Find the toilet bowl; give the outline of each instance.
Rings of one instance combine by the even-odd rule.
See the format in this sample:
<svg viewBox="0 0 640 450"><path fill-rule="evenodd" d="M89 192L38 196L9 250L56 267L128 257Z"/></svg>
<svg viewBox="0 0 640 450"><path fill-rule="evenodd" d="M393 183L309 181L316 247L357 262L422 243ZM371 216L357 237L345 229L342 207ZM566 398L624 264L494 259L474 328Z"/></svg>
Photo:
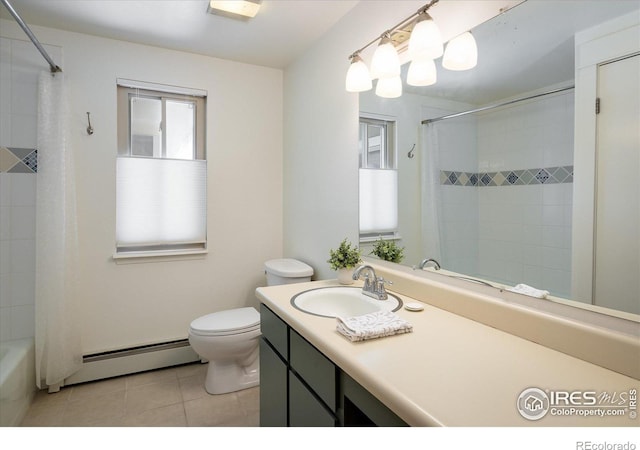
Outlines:
<svg viewBox="0 0 640 450"><path fill-rule="evenodd" d="M189 333L189 341L192 348L200 357L203 362L209 361L205 383L205 390L211 394L221 394L237 391L259 385L259 358L260 316L257 310L251 307L245 307L212 313L198 318L191 322ZM270 260L265 263L265 271L268 286L309 281L314 272L311 267L300 261L289 258Z"/></svg>
<svg viewBox="0 0 640 450"><path fill-rule="evenodd" d="M259 358L260 316L257 310L251 307L245 307L212 313L198 318L191 322L189 333L189 341L191 346L201 359L209 362L205 382L205 390L211 394L222 394L249 388L259 384Z"/></svg>

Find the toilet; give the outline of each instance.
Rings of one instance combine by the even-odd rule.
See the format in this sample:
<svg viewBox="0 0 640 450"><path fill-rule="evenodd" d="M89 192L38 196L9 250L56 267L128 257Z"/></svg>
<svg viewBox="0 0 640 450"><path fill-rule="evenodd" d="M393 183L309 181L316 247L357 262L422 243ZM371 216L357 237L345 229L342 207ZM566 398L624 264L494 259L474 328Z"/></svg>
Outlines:
<svg viewBox="0 0 640 450"><path fill-rule="evenodd" d="M202 316L192 321L189 330L189 342L192 348L208 366L205 382L205 390L211 394L221 394L233 392L253 387L259 385L259 359L260 315L254 307L243 307L213 313ZM300 261L292 259L278 259L265 262L265 270L268 285L288 284L306 281L310 281L313 271L311 267Z"/></svg>

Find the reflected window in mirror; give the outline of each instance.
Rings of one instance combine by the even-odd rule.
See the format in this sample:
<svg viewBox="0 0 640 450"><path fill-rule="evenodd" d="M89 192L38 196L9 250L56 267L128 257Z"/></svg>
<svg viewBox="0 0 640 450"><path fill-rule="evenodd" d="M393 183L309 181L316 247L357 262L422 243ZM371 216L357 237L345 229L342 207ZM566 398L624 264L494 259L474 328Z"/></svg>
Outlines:
<svg viewBox="0 0 640 450"><path fill-rule="evenodd" d="M395 121L369 117L361 117L359 132L359 199L360 241L364 242L380 238L397 237L398 221L398 210L397 203L398 189L396 163L395 134L396 125Z"/></svg>

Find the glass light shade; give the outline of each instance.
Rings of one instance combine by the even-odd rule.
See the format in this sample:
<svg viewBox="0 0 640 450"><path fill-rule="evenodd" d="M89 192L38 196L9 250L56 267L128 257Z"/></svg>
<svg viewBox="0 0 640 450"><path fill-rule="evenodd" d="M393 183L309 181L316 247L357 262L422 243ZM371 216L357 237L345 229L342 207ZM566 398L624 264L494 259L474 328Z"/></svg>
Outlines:
<svg viewBox="0 0 640 450"><path fill-rule="evenodd" d="M443 40L439 28L428 13L423 13L418 16L418 20L411 33L408 50L410 58L415 59L436 59L443 55Z"/></svg>
<svg viewBox="0 0 640 450"><path fill-rule="evenodd" d="M436 65L432 59L415 59L410 64L407 76L407 84L414 86L427 86L435 84L437 80L437 76Z"/></svg>
<svg viewBox="0 0 640 450"><path fill-rule="evenodd" d="M384 36L381 40L372 58L371 67L371 78L386 78L398 76L400 75L400 62L398 54L390 38Z"/></svg>
<svg viewBox="0 0 640 450"><path fill-rule="evenodd" d="M378 96L386 98L396 98L402 96L402 82L399 75L394 77L380 78L378 79L375 92Z"/></svg>
<svg viewBox="0 0 640 450"><path fill-rule="evenodd" d="M372 83L368 68L361 58L362 57L356 55L352 59L346 78L346 91L351 92L362 92L370 90L372 87Z"/></svg>
<svg viewBox="0 0 640 450"><path fill-rule="evenodd" d="M445 69L458 71L471 69L477 65L477 47L476 42L473 36L470 32L466 32L453 39L447 44L442 63Z"/></svg>

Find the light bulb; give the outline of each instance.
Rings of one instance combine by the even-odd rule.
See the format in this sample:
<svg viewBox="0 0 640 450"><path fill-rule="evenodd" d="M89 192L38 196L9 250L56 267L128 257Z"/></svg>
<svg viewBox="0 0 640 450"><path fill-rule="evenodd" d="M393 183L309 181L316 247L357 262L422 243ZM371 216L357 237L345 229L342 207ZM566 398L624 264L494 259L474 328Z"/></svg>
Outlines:
<svg viewBox="0 0 640 450"><path fill-rule="evenodd" d="M443 67L449 70L459 71L471 69L477 65L477 47L476 42L473 36L470 32L466 32L451 40L447 45L442 62Z"/></svg>
<svg viewBox="0 0 640 450"><path fill-rule="evenodd" d="M386 78L398 76L400 75L400 62L398 54L388 34L386 34L380 41L380 42L374 53L371 64L371 78Z"/></svg>
<svg viewBox="0 0 640 450"><path fill-rule="evenodd" d="M427 86L435 84L437 80L437 76L436 65L432 59L414 59L410 64L407 76L407 84L414 86Z"/></svg>
<svg viewBox="0 0 640 450"><path fill-rule="evenodd" d="M362 92L372 89L372 83L368 68L360 56L356 54L351 59L351 63L347 73L345 85L346 85L346 91L351 92Z"/></svg>
<svg viewBox="0 0 640 450"><path fill-rule="evenodd" d="M409 50L409 57L413 59L436 59L443 55L443 43L441 34L439 28L428 13L423 12L418 15L417 21L411 33L408 50Z"/></svg>
<svg viewBox="0 0 640 450"><path fill-rule="evenodd" d="M378 96L386 98L396 98L402 96L402 82L399 75L394 77L380 78L378 79L375 92Z"/></svg>

